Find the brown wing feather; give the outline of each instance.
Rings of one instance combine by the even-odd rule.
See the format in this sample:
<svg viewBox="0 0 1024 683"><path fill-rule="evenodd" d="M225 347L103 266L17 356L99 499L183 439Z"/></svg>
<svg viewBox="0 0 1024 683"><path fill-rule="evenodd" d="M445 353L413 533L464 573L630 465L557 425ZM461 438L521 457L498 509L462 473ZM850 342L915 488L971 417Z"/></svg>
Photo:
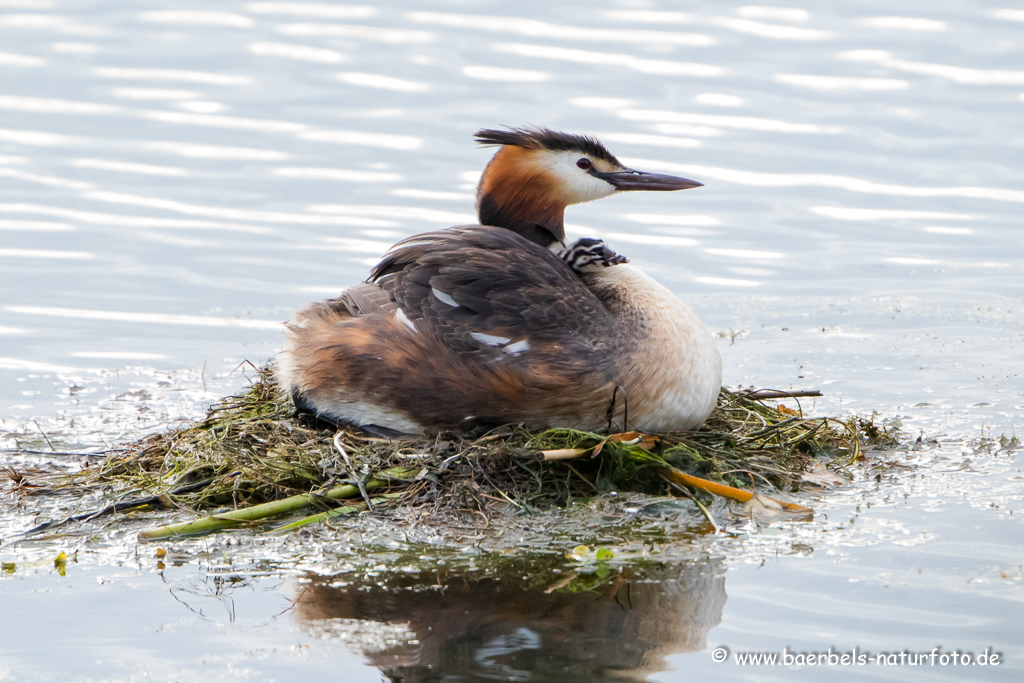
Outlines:
<svg viewBox="0 0 1024 683"><path fill-rule="evenodd" d="M483 226L465 226L415 236L396 245L372 272L371 277L422 331L437 334L457 353L477 353L489 346L471 335L475 333L528 341L531 345L547 343L566 345L565 352L584 351L608 338L614 320L604 305L556 255L508 230Z"/></svg>
<svg viewBox="0 0 1024 683"><path fill-rule="evenodd" d="M289 328L290 348L285 354L290 388L320 412L337 419L350 420L354 404L382 406L429 430L522 422L534 427L555 426L599 427L621 373L615 362L629 354L620 347L630 335L612 334L613 317L599 300L557 256L505 229L467 226L415 236L396 245L372 272L370 281L346 290L340 297L308 307ZM512 351L472 336L474 332L528 343Z"/></svg>

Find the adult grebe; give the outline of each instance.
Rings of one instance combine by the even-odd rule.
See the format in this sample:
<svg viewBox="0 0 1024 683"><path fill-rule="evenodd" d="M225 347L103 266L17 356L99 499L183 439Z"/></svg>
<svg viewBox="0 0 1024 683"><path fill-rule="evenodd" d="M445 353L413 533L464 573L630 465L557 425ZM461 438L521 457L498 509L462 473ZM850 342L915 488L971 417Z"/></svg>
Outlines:
<svg viewBox="0 0 1024 683"><path fill-rule="evenodd" d="M287 346L277 359L279 386L293 397L297 406L330 421L364 426L378 432L412 434L523 422L529 428L566 427L595 430L617 419L643 431L675 431L697 428L714 408L721 385L721 359L710 332L677 297L639 270L607 256L603 242L575 243L559 255L546 248L564 242L564 207L628 190L676 190L700 186L692 180L628 170L595 139L541 129L478 132L480 143L502 145L485 169L478 188L478 213L482 223L416 235L396 244L371 273L369 280L344 290L339 297L307 306L287 324Z"/></svg>

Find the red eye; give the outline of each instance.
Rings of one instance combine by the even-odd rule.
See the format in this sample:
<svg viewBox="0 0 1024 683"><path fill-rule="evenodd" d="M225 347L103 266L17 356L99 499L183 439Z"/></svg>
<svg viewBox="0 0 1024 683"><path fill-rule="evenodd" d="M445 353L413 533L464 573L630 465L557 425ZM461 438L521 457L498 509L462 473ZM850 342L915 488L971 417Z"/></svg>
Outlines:
<svg viewBox="0 0 1024 683"><path fill-rule="evenodd" d="M585 158L581 158L575 163L579 168L584 170L588 170L592 167L592 163L589 159Z"/></svg>

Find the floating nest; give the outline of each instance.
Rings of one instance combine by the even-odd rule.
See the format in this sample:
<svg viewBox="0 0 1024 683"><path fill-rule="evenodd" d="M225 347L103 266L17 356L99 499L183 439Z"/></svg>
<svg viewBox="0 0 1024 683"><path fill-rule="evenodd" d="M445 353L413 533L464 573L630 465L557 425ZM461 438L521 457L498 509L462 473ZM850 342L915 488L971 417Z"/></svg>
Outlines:
<svg viewBox="0 0 1024 683"><path fill-rule="evenodd" d="M805 417L801 411L744 393L721 391L717 408L698 431L655 436L631 432L608 435L565 429L531 432L519 427L505 427L475 438L446 432L434 438L404 441L374 438L354 429L339 431L299 413L275 387L270 370L264 368L247 389L212 406L204 419L147 437L126 447L126 451L76 476L74 483L113 485L123 500L98 512L115 512L144 507L174 507L205 516L186 523L141 532L140 539L149 540L257 524L281 531L359 511L417 512L442 522L456 517L550 510L612 490L690 497L703 511L711 493L746 501L755 496L796 513L810 514L809 508L761 496L798 489L802 476L812 465L837 472L851 466L866 449L895 443L894 434L862 418Z"/></svg>

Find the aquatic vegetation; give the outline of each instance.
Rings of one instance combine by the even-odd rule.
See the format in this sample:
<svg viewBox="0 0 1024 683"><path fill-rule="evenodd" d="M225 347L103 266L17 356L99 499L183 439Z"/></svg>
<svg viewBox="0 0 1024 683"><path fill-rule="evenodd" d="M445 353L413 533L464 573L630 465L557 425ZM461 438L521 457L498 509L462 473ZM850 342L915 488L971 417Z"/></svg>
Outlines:
<svg viewBox="0 0 1024 683"><path fill-rule="evenodd" d="M853 464L866 448L894 442L893 434L861 418L806 417L801 412L751 394L722 391L715 412L699 431L656 436L630 432L607 435L560 428L534 434L520 427L505 427L477 437L445 433L433 438L404 441L374 438L354 429L339 431L296 413L290 401L275 389L269 370L263 369L247 389L212 406L204 419L142 438L100 466L67 478L63 486L113 485L120 501L101 512L117 512L144 507L177 507L208 516L198 520L142 532L143 540L257 524L274 531L284 531L362 511L416 511L438 521L465 515L489 518L494 514L552 509L614 490L687 496L704 511L708 492L745 501L765 492L794 491L813 462L828 461L831 473ZM810 509L760 496L755 500L807 516Z"/></svg>

